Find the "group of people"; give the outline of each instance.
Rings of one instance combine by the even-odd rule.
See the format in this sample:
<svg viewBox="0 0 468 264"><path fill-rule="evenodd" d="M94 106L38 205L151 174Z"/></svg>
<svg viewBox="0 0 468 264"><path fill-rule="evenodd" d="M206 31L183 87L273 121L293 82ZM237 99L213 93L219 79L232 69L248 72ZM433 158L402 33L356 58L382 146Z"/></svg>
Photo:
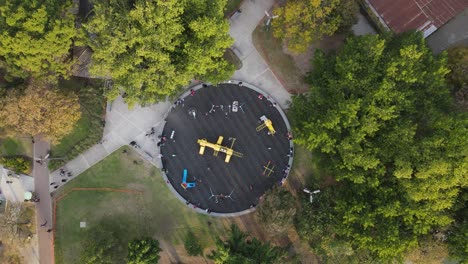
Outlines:
<svg viewBox="0 0 468 264"><path fill-rule="evenodd" d="M71 172L67 171L63 168L62 167L59 171L59 173L62 178L61 177L61 182L64 183L67 181L67 178L64 177L71 177L74 175ZM50 185L50 186L54 186L54 189L57 189L59 187L59 183L55 182L51 182Z"/></svg>

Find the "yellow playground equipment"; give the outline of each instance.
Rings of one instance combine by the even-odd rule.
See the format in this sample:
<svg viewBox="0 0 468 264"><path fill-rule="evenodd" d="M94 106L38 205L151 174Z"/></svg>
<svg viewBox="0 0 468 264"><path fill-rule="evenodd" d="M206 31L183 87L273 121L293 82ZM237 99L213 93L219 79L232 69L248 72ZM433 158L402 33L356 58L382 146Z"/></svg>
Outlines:
<svg viewBox="0 0 468 264"><path fill-rule="evenodd" d="M264 115L263 114L260 118L261 122L262 121L264 122L256 128L257 133L266 127L268 128L269 132L270 135L274 135L276 132L274 128L271 120L269 119Z"/></svg>
<svg viewBox="0 0 468 264"><path fill-rule="evenodd" d="M232 142L231 147L229 148L221 145L223 140L223 136L219 136L219 137L216 143L211 143L209 142L205 139L198 139L197 142L200 146L199 154L202 155L204 154L205 148L206 147L213 149L214 151L213 156L217 156L219 152L222 152L226 154L225 161L228 164L232 156L241 157L243 156L243 154L235 151L232 148L236 140L236 138L231 138Z"/></svg>

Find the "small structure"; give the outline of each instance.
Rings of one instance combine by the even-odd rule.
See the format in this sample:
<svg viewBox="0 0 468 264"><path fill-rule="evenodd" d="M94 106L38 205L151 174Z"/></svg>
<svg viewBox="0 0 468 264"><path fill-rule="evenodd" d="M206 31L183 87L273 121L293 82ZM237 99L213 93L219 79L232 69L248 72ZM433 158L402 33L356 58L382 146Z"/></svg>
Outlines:
<svg viewBox="0 0 468 264"><path fill-rule="evenodd" d="M272 121L269 119L264 115L263 114L260 118L260 119L263 123L256 128L257 133L266 127L268 128L269 132L270 135L274 135L276 132L276 131L273 126Z"/></svg>
<svg viewBox="0 0 468 264"><path fill-rule="evenodd" d="M5 200L13 202L23 202L25 197L25 193L29 192L34 193L34 178L30 176L16 173L5 168L0 166L0 185L1 197L4 197Z"/></svg>
<svg viewBox="0 0 468 264"><path fill-rule="evenodd" d="M417 0L381 1L383 0L365 0L364 2L369 8L371 15L375 15L383 26L398 34L413 29L421 31L426 38L458 14L460 13L468 7L468 1L464 0L452 0L448 1L444 0L437 1Z"/></svg>
<svg viewBox="0 0 468 264"><path fill-rule="evenodd" d="M221 145L223 140L223 136L219 136L216 144L208 142L206 139L198 139L197 142L200 146L199 154L203 156L206 147L210 148L214 150L213 156L217 156L219 152L222 152L226 154L225 161L228 164L232 156L241 157L243 156L243 154L235 151L232 148L236 140L235 138L232 138L232 143L230 148Z"/></svg>

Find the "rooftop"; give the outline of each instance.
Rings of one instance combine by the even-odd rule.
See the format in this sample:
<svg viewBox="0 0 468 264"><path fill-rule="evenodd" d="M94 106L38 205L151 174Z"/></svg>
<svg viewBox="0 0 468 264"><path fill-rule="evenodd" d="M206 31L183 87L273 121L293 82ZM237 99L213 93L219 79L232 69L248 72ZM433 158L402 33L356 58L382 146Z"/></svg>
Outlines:
<svg viewBox="0 0 468 264"><path fill-rule="evenodd" d="M468 8L468 0L392 0L367 0L373 9L373 12L380 17L391 30L396 33L400 33L414 29L422 31L425 37L427 37L455 16L467 8Z"/></svg>

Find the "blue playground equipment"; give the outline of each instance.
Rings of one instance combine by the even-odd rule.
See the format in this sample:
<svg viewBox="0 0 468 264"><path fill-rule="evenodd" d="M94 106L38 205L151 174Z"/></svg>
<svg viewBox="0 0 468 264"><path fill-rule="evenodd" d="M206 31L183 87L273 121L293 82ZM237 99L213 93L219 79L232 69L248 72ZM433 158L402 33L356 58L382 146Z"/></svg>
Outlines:
<svg viewBox="0 0 468 264"><path fill-rule="evenodd" d="M187 177L188 173L187 169L184 169L183 173L183 177L181 185L184 189L191 188L195 187L196 185L196 183L194 182L187 182Z"/></svg>

